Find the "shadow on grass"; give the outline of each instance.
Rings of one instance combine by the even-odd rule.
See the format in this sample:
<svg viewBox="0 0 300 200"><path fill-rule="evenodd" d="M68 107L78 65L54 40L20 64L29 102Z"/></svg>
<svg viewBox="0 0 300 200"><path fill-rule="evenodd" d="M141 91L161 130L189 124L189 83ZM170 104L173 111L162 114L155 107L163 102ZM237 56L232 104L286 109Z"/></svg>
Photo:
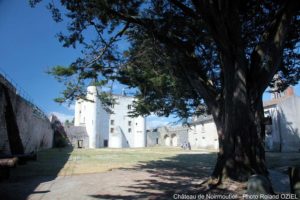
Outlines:
<svg viewBox="0 0 300 200"><path fill-rule="evenodd" d="M50 192L49 190L34 191L42 183L54 180L57 176L60 171L68 160L70 155L73 150L72 146L67 148L59 149L56 148L54 149L45 150L38 152L38 157L37 161L31 161L24 165L17 166L16 168L11 169L11 177L7 180L0 182L0 199L27 199L30 194L38 193L42 194Z"/></svg>
<svg viewBox="0 0 300 200"><path fill-rule="evenodd" d="M138 177L133 184L130 184L126 186L123 186L126 194L122 195L110 194L106 194L90 195L90 197L101 199L171 199L175 197L175 194L201 195L205 195L208 193L229 194L230 191L223 189L214 189L212 190L203 184L202 183L211 175L216 159L216 153L208 153L204 154L181 154L161 160L145 162L141 162L133 168L124 168L120 170L144 171L150 173L150 177L147 179L138 180Z"/></svg>

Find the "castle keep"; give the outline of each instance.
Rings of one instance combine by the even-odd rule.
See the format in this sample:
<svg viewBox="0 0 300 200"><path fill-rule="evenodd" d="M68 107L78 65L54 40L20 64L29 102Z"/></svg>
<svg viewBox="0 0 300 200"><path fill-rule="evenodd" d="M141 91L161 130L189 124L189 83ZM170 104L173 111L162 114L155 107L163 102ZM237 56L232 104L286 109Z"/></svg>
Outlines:
<svg viewBox="0 0 300 200"><path fill-rule="evenodd" d="M94 148L109 147L113 148L136 147L145 147L146 139L145 133L146 125L145 118L141 116L137 117L132 117L127 114L131 111L134 98L126 95L112 95L116 102L111 109L112 113L106 111L103 106L97 95L97 90L96 86L89 86L87 89L87 93L86 100L80 99L76 101L75 108L75 118L74 125L78 127L85 127L88 138L88 148Z"/></svg>

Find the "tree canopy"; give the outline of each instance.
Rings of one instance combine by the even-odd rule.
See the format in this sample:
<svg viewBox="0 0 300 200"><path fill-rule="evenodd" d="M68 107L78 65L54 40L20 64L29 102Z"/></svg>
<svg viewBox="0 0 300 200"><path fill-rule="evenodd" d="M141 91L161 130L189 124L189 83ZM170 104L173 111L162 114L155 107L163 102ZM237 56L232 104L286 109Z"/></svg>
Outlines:
<svg viewBox="0 0 300 200"><path fill-rule="evenodd" d="M153 1L131 0L122 1L90 0L60 0L61 4L64 8L63 13L60 11L61 7L50 2L48 7L52 12L54 20L59 22L66 17L70 19L67 35L59 34L59 40L67 47L71 46L75 47L78 43L83 44L86 48L84 55L66 67L56 66L50 72L65 82L67 87L59 101L64 101L84 94L87 79L91 79L99 85L108 84L109 80L116 80L135 88L139 89L138 95L139 100L136 106L138 112L144 114L155 112L161 115L175 113L182 117L187 117L194 113L204 100L212 102L222 98L224 77L226 73L226 68L223 64L224 54L230 54L231 50L241 51L249 79L255 79L249 83L262 94L270 83L274 74L278 73L281 84L278 89L283 90L288 84L296 84L299 78L299 49L298 51L300 29L299 20L299 12L296 1L203 1L181 0L157 0ZM84 33L88 29L93 29L98 33L92 41L86 41ZM129 49L120 48L120 40L126 41ZM33 5L38 1L30 1Z"/></svg>

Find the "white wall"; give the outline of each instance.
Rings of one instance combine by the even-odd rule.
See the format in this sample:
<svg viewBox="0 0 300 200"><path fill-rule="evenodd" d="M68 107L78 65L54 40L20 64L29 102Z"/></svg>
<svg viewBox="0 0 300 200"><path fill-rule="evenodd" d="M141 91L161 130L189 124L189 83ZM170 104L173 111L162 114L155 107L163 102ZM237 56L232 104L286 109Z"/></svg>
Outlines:
<svg viewBox="0 0 300 200"><path fill-rule="evenodd" d="M133 141L134 139L133 147L145 147L146 145L146 122L144 117L138 116L140 117L138 117L134 119L135 125L134 123Z"/></svg>
<svg viewBox="0 0 300 200"><path fill-rule="evenodd" d="M266 136L266 150L277 151L287 152L294 151L300 151L300 115L299 117L300 110L300 98L296 96L290 96L290 97L283 99L277 105L275 104L266 108L265 109L265 115L269 114L272 120L272 125L269 125L271 129L270 134Z"/></svg>
<svg viewBox="0 0 300 200"><path fill-rule="evenodd" d="M96 95L97 91L95 86L89 86L88 89L87 99L92 100L90 101L78 100L75 105L75 125L80 126L86 126L86 129L89 136L89 143L90 148L95 148L104 147L104 141L107 140L108 142L108 146L113 148L134 147L145 147L146 139L146 132L145 128L146 126L144 117L133 118L129 116L129 112L132 108L134 98L132 97L117 95L112 96L116 99L116 103L111 109L113 113L109 113L105 111L103 106L99 100Z"/></svg>
<svg viewBox="0 0 300 200"><path fill-rule="evenodd" d="M218 149L218 136L216 127L214 121L211 120L211 121L204 122L203 124L197 124L191 127L191 128L188 133L189 135L188 139L190 143L192 148L201 148Z"/></svg>
<svg viewBox="0 0 300 200"><path fill-rule="evenodd" d="M300 150L300 97L295 96L291 96L278 104L278 113L280 121L279 120L279 125L281 137L282 145L281 143L282 149L281 147L282 152L289 152L294 151L299 152Z"/></svg>
<svg viewBox="0 0 300 200"><path fill-rule="evenodd" d="M75 103L75 109L74 124L76 126L80 126L81 124L81 117L82 107L83 101L81 100L77 100Z"/></svg>
<svg viewBox="0 0 300 200"><path fill-rule="evenodd" d="M129 116L129 112L134 108L132 106L134 98L126 96L113 96L116 100L116 104L112 107L113 112L110 116L109 129L109 147L115 148L128 147L145 147L146 137L146 132L145 128L146 126L145 122L145 118L140 116L135 118ZM112 125L112 120L114 121ZM112 129L114 130L112 133Z"/></svg>

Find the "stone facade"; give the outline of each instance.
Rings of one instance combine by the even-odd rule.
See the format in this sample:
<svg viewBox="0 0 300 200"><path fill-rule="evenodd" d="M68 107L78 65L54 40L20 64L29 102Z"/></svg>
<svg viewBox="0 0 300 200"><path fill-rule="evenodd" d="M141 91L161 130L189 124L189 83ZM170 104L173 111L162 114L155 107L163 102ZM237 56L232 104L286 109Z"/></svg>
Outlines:
<svg viewBox="0 0 300 200"><path fill-rule="evenodd" d="M284 96L278 96L270 101L264 102L265 117L270 117L271 119L270 123L266 126L266 149L270 151L280 151L285 152L296 151L300 151L300 97L294 95L293 90L290 88L286 91Z"/></svg>
<svg viewBox="0 0 300 200"><path fill-rule="evenodd" d="M159 141L160 133L159 133L157 128L153 129L150 129L146 131L147 139L146 138L147 144L146 143L147 147L159 146L160 145Z"/></svg>
<svg viewBox="0 0 300 200"><path fill-rule="evenodd" d="M129 112L133 109L132 104L133 106L134 97L123 95L112 95L116 102L111 109L112 112L107 112L103 106L97 95L98 92L96 86L89 86L87 89L87 93L86 100L80 99L76 101L75 108L75 126L80 126L85 127L89 142L89 148L94 148L109 147L113 148L136 147L145 147L146 143L146 129L145 131L146 123L145 118L141 116L135 117L129 116Z"/></svg>
<svg viewBox="0 0 300 200"><path fill-rule="evenodd" d="M162 146L168 146L179 147L184 144L188 142L188 127L173 127L163 126L165 127L161 127L154 129L148 130L147 133L147 146L153 146L157 145Z"/></svg>
<svg viewBox="0 0 300 200"><path fill-rule="evenodd" d="M292 151L300 151L300 98L294 94L293 90L290 86L286 91L276 94L272 94L272 100L264 102L264 108L265 116L270 118L269 122L266 126L266 150L287 152ZM217 130L215 124L211 115L203 115L198 117L194 117L189 127L175 127L177 128L163 127L152 129L147 131L147 146L153 146L157 145L164 146L179 146L188 141L192 148L209 149L217 150L219 145Z"/></svg>
<svg viewBox="0 0 300 200"><path fill-rule="evenodd" d="M215 124L211 115L207 115L209 116L200 116L196 118L195 117L192 123L191 122L191 127L188 132L188 137L192 148L196 148L213 149L217 150L218 148L218 139L217 130Z"/></svg>
<svg viewBox="0 0 300 200"><path fill-rule="evenodd" d="M28 101L19 95L15 87L0 74L0 139L0 154L9 154L13 153L14 149L18 147L19 148L18 153L28 153L39 150L39 149L50 148L52 147L53 136L53 132L50 121L44 113L38 108L33 104ZM10 138L8 134L14 134L14 138ZM17 144L11 147L10 144Z"/></svg>
<svg viewBox="0 0 300 200"><path fill-rule="evenodd" d="M66 132L68 138L72 146L76 148L88 148L89 146L89 140L87 132L85 127L81 126L65 125L64 128Z"/></svg>

